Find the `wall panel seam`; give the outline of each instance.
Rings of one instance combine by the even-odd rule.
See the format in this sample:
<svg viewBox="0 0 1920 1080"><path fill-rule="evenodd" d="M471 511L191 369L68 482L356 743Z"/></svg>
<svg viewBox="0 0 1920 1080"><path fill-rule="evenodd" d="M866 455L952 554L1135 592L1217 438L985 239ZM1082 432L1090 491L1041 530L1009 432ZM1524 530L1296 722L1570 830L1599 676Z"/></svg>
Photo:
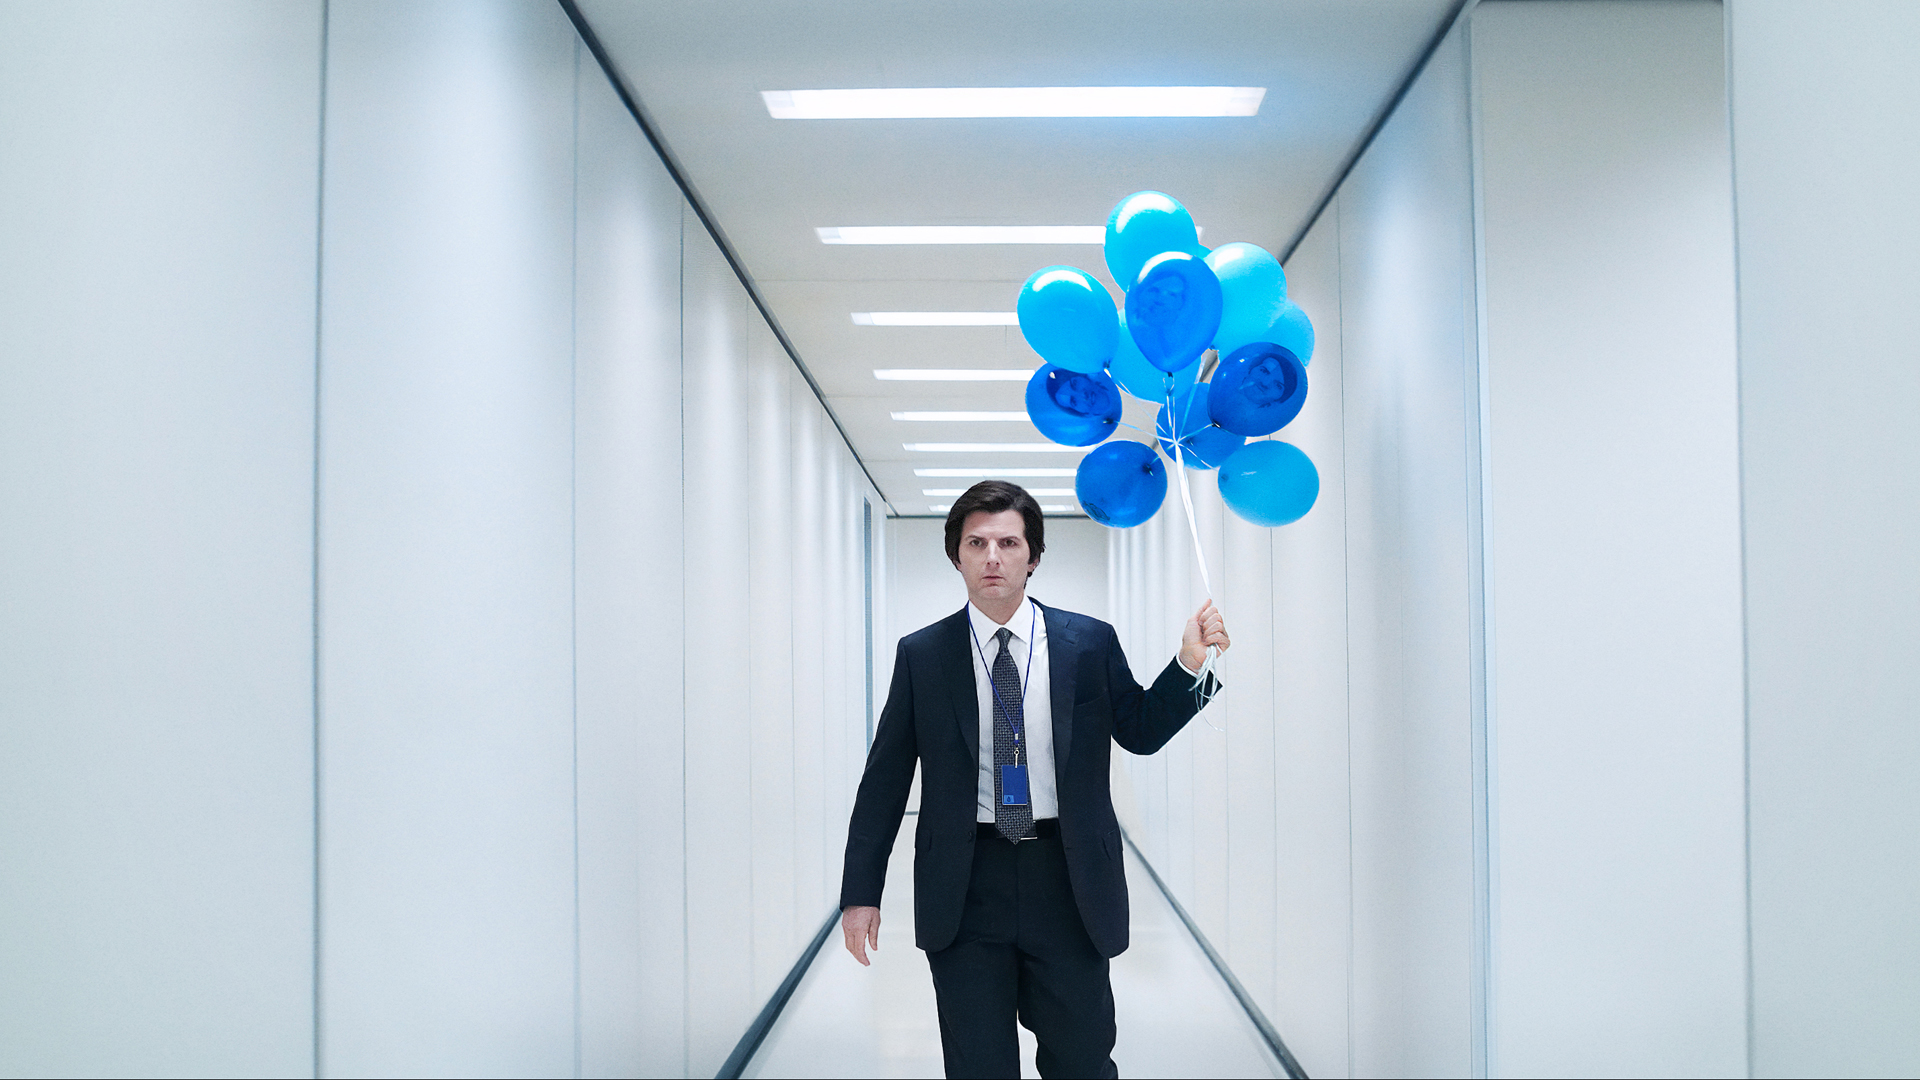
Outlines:
<svg viewBox="0 0 1920 1080"><path fill-rule="evenodd" d="M325 243L326 146L330 14L330 0L321 0L318 73L315 235L310 574L311 677L311 785L312 829L311 962L310 1007L312 1072L317 1079L321 1074L322 1061L321 844L321 728L322 706L321 667L321 424Z"/></svg>
<svg viewBox="0 0 1920 1080"><path fill-rule="evenodd" d="M580 42L575 38L572 85L572 148L570 324L569 329L570 543L569 604L571 620L571 681L573 913L573 1071L576 1079L583 1074L583 1052L580 823L579 652L579 409L578 360L580 298L579 293L580 122Z"/></svg>

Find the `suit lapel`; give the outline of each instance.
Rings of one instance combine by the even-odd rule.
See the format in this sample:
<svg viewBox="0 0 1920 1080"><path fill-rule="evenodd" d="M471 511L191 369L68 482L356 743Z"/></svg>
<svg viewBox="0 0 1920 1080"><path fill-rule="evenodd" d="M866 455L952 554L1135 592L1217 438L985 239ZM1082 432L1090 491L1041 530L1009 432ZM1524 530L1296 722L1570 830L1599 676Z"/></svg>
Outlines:
<svg viewBox="0 0 1920 1080"><path fill-rule="evenodd" d="M1042 606L1047 628L1051 715L1051 721L1056 775L1060 773L1070 755L1073 731L1072 716L1079 653L1075 647L1077 637L1072 621L1065 614Z"/></svg>
<svg viewBox="0 0 1920 1080"><path fill-rule="evenodd" d="M948 695L964 742L974 760L978 760L980 750L978 694L973 667L972 652L974 647L970 630L968 609L964 606L959 612L942 621L945 639L937 650L945 667L945 679L955 692Z"/></svg>

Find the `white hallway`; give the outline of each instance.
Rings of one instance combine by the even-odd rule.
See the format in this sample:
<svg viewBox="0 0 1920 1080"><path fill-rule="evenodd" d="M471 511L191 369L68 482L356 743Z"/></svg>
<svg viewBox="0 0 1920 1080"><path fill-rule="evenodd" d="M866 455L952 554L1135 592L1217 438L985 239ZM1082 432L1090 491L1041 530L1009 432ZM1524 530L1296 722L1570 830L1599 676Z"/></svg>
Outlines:
<svg viewBox="0 0 1920 1080"><path fill-rule="evenodd" d="M836 896L846 817L897 638L962 602L939 547L937 464L996 472L1075 458L919 453L898 409L1015 409L1018 384L881 382L874 368L1032 368L1016 329L862 328L849 311L999 309L1032 267L1100 261L1093 246L847 249L820 242L817 226L1091 223L1127 191L1160 186L1188 200L1211 242L1246 238L1285 255L1290 292L1318 329L1307 408L1283 434L1320 467L1320 504L1295 526L1258 530L1225 511L1208 475L1195 476L1199 542L1235 638L1225 696L1160 755L1116 767L1138 942L1116 965L1125 1075L1277 1075L1271 1048L1146 871L1149 865L1309 1076L1910 1075L1920 1067L1920 673L1920 436L1916 71L1920 8L1898 0L1394 0L929 9L535 0L0 2L0 1075L716 1075L797 970L797 988L744 1068L749 1075L935 1075L939 1048L903 887L890 887L882 966L859 972L834 944L805 960ZM1267 86L1260 116L1235 122L773 121L758 91L836 85L1108 85L1134 81ZM1108 533L1061 496L1035 596L1115 623L1138 674L1157 669L1205 588L1177 506L1137 530ZM967 435L1030 442L1031 427L1006 422Z"/></svg>

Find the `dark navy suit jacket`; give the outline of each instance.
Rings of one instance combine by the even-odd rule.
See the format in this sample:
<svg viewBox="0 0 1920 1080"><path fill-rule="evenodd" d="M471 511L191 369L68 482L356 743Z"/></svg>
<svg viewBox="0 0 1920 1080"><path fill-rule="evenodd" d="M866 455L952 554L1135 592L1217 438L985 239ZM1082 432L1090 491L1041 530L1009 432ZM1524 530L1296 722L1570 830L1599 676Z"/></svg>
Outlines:
<svg viewBox="0 0 1920 1080"><path fill-rule="evenodd" d="M922 793L915 838L915 944L930 952L951 945L961 922L976 835L980 719L966 608L900 640L888 694L851 815L840 906L880 906L888 860L911 787L916 760L921 765ZM1112 626L1089 617L1043 606L1050 654L1050 695L1060 834L1074 896L1088 935L1103 955L1123 953L1129 942L1129 912L1120 835L1110 793L1110 753L1113 742L1136 754L1151 754L1166 744L1202 707L1206 696L1193 688L1193 676L1171 660L1149 689L1142 689L1132 675Z"/></svg>

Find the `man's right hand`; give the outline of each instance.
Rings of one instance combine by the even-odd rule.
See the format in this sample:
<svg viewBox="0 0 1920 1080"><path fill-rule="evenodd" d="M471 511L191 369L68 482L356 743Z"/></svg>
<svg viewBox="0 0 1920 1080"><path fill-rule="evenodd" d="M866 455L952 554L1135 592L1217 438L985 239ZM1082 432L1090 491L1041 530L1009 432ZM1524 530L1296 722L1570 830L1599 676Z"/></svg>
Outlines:
<svg viewBox="0 0 1920 1080"><path fill-rule="evenodd" d="M868 906L849 906L843 910L842 927L846 949L864 966L871 966L865 950L870 947L878 952L878 932L880 925L880 908Z"/></svg>

